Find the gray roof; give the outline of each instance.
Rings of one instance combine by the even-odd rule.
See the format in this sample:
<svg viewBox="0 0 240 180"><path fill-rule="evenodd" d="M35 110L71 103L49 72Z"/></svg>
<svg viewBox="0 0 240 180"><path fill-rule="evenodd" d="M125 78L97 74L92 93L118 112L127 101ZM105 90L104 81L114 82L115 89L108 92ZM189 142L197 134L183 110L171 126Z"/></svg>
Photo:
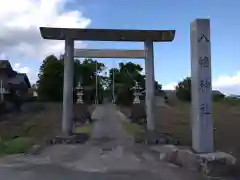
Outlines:
<svg viewBox="0 0 240 180"><path fill-rule="evenodd" d="M26 84L26 85L29 89L31 86L31 85L27 76L25 73L17 73L16 76L12 77L14 78L9 79L9 81L7 81L11 84L16 85L21 85Z"/></svg>
<svg viewBox="0 0 240 180"><path fill-rule="evenodd" d="M7 73L9 78L8 80L8 84L9 83L13 85L19 85L26 84L26 85L29 89L31 86L31 85L28 78L27 74L23 73L19 73L13 70L13 69L9 61L7 60L0 60L0 71L1 73L1 69L4 73Z"/></svg>
<svg viewBox="0 0 240 180"><path fill-rule="evenodd" d="M8 69L12 70L12 67L9 61L7 60L0 60L0 68L3 69Z"/></svg>
<svg viewBox="0 0 240 180"><path fill-rule="evenodd" d="M212 93L216 95L225 95L223 93L218 90L212 90Z"/></svg>

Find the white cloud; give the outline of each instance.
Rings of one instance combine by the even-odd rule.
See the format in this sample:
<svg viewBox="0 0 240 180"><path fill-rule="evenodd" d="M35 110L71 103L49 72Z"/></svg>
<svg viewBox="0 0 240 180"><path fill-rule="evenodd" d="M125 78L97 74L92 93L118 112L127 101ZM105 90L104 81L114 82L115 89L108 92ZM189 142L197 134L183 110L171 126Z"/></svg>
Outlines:
<svg viewBox="0 0 240 180"><path fill-rule="evenodd" d="M162 89L163 88L165 90L174 90L176 85L178 84L176 83L169 83L171 84L163 85Z"/></svg>
<svg viewBox="0 0 240 180"><path fill-rule="evenodd" d="M58 55L61 52L63 52L64 42L61 41L43 40L40 35L39 27L42 26L60 27L79 28L85 28L90 24L91 20L88 18L84 17L80 11L74 10L66 11L65 8L67 1L68 0L8 0L0 0L0 22L1 26L0 31L0 54L4 54L8 56L20 57L27 59L38 59L42 60L46 55L54 53Z"/></svg>
<svg viewBox="0 0 240 180"><path fill-rule="evenodd" d="M237 73L231 76L227 75L222 75L215 79L214 81L214 78L212 83L213 89L219 90L226 94L240 94L240 71L237 72ZM178 83L169 83L171 84L163 85L163 89L168 90L173 90L177 84Z"/></svg>
<svg viewBox="0 0 240 180"><path fill-rule="evenodd" d="M229 86L240 85L240 71L238 71L235 75L231 76L225 75L219 76L216 81L213 82L213 86L216 87L224 87Z"/></svg>
<svg viewBox="0 0 240 180"><path fill-rule="evenodd" d="M30 82L34 84L35 82L36 84L37 74L39 73L35 73L37 72L29 67L25 66L23 66L19 63L16 63L13 65L13 69L18 72L22 73L26 73L28 76Z"/></svg>
<svg viewBox="0 0 240 180"><path fill-rule="evenodd" d="M28 74L30 72L30 68L28 67L23 67L19 64L21 63L17 63L15 64L14 64L13 68L17 71L21 73L24 73Z"/></svg>

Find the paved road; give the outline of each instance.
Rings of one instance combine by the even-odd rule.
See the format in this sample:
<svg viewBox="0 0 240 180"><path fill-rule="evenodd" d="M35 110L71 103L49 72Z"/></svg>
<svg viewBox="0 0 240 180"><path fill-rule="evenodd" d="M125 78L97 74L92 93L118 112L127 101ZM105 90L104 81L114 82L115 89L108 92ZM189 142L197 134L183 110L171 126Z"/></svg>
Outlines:
<svg viewBox="0 0 240 180"><path fill-rule="evenodd" d="M107 179L142 180L193 180L202 179L198 174L187 172L183 170L165 163L158 161L154 154L151 154L146 147L134 144L133 138L126 133L121 125L122 121L127 121L125 117L118 111L114 105L109 104L98 106L93 114L97 120L93 127L92 138L86 145L58 145L47 148L39 155L19 155L7 157L0 160L0 179L15 180L36 180L49 179L54 180L69 179L73 180L77 179L88 180L95 179L102 180L100 179L109 180Z"/></svg>

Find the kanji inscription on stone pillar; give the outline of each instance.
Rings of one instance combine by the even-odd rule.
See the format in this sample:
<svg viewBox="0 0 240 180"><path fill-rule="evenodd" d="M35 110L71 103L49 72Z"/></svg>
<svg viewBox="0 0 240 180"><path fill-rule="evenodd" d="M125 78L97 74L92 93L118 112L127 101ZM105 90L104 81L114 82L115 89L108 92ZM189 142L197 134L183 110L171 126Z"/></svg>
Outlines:
<svg viewBox="0 0 240 180"><path fill-rule="evenodd" d="M192 87L191 91L192 95L192 145L194 150L199 153L206 153L213 152L214 149L213 144L213 132L212 109L212 94L211 71L211 65L210 28L210 19L198 19L191 23L191 66L191 79Z"/></svg>

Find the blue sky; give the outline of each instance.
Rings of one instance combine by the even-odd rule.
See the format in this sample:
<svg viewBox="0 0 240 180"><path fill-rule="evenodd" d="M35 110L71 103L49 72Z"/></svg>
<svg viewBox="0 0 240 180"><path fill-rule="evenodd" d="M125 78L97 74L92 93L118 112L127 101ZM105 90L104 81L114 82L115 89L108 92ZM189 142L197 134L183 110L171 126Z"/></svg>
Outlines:
<svg viewBox="0 0 240 180"><path fill-rule="evenodd" d="M83 13L93 21L89 27L94 28L110 28L133 29L176 29L176 37L172 43L154 43L155 69L155 78L161 83L167 85L178 81L184 77L190 74L190 23L197 18L210 18L211 22L212 60L212 76L213 80L225 74L231 76L235 75L240 69L239 56L239 45L236 44L240 41L238 34L240 22L239 24L240 13L239 9L240 5L240 1L207 0L195 1L190 0L176 1L153 0L149 1L125 0L118 1L104 0L89 0L85 3L79 0L80 6L84 7ZM112 42L108 43L102 42L93 42L88 46L95 48L143 48L143 43L120 43ZM111 66L116 65L121 59L112 60L106 59L102 61ZM132 60L136 62L143 64L143 60Z"/></svg>
<svg viewBox="0 0 240 180"><path fill-rule="evenodd" d="M47 25L59 24L65 27L69 24L75 27L132 29L154 29L158 30L165 29L176 29L176 35L174 41L170 43L154 43L155 69L155 78L168 89L173 87L174 84L185 77L190 75L190 23L197 18L210 18L211 22L211 34L212 68L213 88L218 89L226 93L235 93L240 94L240 78L239 47L238 43L240 39L238 35L240 27L239 19L240 17L240 1L236 0L225 1L221 0L174 0L170 1L162 0L141 1L133 0L66 0L52 0L50 5L46 0L19 0L32 3L29 9L44 7L46 8L35 12L42 12L28 24L41 26L34 21L46 22ZM0 53L3 53L15 64L17 69L22 68L29 68L29 73L33 80L36 79L36 73L41 63L41 59L32 56L22 57L8 51L3 51L0 43ZM94 42L86 42L87 47L93 48L143 49L143 43ZM116 67L119 62L124 61L132 61L144 65L144 60L99 59L103 62L110 68ZM25 51L39 52L43 45L37 45L32 49L22 43L21 45ZM48 48L48 53L54 53L57 46ZM36 29L35 36L40 39L39 31ZM66 17L70 20L65 21L60 17ZM46 7L35 3L37 2L47 5ZM51 42L44 41L44 45ZM35 79L33 76L33 70L35 74ZM56 20L50 21L51 18Z"/></svg>

